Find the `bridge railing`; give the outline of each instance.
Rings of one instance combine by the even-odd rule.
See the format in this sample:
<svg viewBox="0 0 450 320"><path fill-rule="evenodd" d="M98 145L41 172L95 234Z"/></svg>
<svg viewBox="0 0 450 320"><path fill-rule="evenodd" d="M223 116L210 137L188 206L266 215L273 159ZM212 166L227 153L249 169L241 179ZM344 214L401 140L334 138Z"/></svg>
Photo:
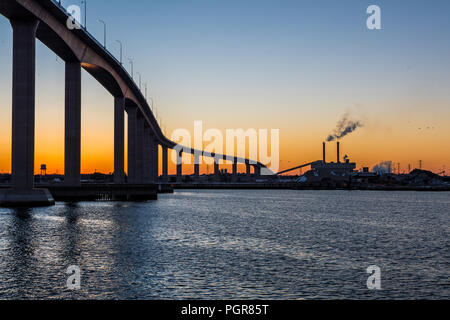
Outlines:
<svg viewBox="0 0 450 320"><path fill-rule="evenodd" d="M129 79L133 79L129 72L128 71L118 59L107 49L105 45L101 44L87 29L86 27L81 25L81 21L78 21L82 27L82 28L88 37L98 45L99 45L99 47L103 48L104 52L108 54L108 56L112 58L117 64L121 66L122 70L131 78ZM49 0L52 2L57 5L60 10L69 18L70 16L66 9L62 4L60 0Z"/></svg>

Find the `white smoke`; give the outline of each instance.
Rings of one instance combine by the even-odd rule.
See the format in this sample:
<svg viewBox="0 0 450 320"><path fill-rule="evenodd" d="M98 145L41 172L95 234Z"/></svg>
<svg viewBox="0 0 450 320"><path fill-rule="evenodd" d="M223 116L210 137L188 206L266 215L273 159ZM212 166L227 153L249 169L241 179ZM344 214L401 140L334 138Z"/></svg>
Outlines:
<svg viewBox="0 0 450 320"><path fill-rule="evenodd" d="M372 171L380 175L389 174L391 174L393 166L392 161L383 161L373 167Z"/></svg>
<svg viewBox="0 0 450 320"><path fill-rule="evenodd" d="M349 114L347 113L343 115L343 116L338 122L336 127L332 133L327 137L326 141L329 142L336 140L338 140L351 133L360 127L363 127L363 123L361 121L357 120L352 120Z"/></svg>

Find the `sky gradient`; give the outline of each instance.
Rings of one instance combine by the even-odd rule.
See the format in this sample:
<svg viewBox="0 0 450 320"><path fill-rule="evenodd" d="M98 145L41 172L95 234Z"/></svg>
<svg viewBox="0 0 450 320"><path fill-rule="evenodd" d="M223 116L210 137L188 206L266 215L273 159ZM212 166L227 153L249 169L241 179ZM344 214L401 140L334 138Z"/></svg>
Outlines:
<svg viewBox="0 0 450 320"><path fill-rule="evenodd" d="M204 128L233 129L280 129L280 169L322 158L322 143L344 113L348 113L363 122L364 126L342 140L341 154L348 154L359 167L372 166L382 161L400 162L403 171L410 164L414 169L422 159L424 168L438 172L450 166L450 1L330 1L193 0L111 1L88 0L87 28L101 42L103 38L103 25L96 20L103 19L108 25L108 50L119 57L118 39L124 43L124 61L133 58L135 72L140 72L155 102L168 137L174 129L185 128L192 131L195 120L202 120ZM64 173L64 62L38 41L36 71L36 173L41 163L46 163L49 172ZM111 172L113 168L113 97L83 70L82 82L82 172ZM12 30L7 19L0 15L0 173L10 172ZM372 4L380 5L382 15L382 30L369 31L366 27L366 8ZM328 158L334 160L335 145L329 145ZM81 1L63 1L63 5L81 5Z"/></svg>

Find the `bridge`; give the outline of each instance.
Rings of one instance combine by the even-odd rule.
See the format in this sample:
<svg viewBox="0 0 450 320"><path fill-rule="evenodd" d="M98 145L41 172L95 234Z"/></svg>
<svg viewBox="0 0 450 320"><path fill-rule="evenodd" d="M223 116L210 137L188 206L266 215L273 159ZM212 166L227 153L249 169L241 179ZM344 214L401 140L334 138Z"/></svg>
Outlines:
<svg viewBox="0 0 450 320"><path fill-rule="evenodd" d="M219 175L219 161L226 160L233 164L232 175L237 177L237 163L246 164L246 174L250 177L250 167L254 166L254 177L258 178L264 165L254 160L221 154L209 153L184 146L179 146L164 135L146 99L132 77L118 60L83 27L71 30L67 26L69 15L57 0L0 0L0 13L10 20L13 32L12 91L12 147L11 160L12 164L11 187L0 192L0 206L29 205L50 205L55 202L51 194L47 189L36 189L34 185L35 93L35 47L37 38L65 62L65 171L64 186L68 188L82 188L81 179L81 74L82 68L94 77L114 98L114 184L134 188L139 185L149 185L168 181L168 149L175 150L177 155L177 181L182 182L182 156L184 152L194 156L194 177L199 177L200 156L214 158L214 174ZM126 180L124 164L125 149L124 118L125 111L128 116L128 169ZM162 151L162 177L159 176L159 145Z"/></svg>

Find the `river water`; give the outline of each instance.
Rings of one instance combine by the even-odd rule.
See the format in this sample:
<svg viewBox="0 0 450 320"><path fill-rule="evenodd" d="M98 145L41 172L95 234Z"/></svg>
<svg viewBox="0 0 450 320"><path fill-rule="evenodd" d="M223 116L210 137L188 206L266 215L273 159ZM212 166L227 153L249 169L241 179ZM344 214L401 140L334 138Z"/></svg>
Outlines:
<svg viewBox="0 0 450 320"><path fill-rule="evenodd" d="M427 299L450 298L450 245L449 241L450 193L414 192L263 190L190 190L161 195L158 201L130 203L99 202L57 203L55 207L30 209L0 209L0 299L62 298L125 299L342 299ZM381 269L381 290L368 290L366 268L373 264ZM66 269L73 264L81 270L80 289L73 291L66 287Z"/></svg>

